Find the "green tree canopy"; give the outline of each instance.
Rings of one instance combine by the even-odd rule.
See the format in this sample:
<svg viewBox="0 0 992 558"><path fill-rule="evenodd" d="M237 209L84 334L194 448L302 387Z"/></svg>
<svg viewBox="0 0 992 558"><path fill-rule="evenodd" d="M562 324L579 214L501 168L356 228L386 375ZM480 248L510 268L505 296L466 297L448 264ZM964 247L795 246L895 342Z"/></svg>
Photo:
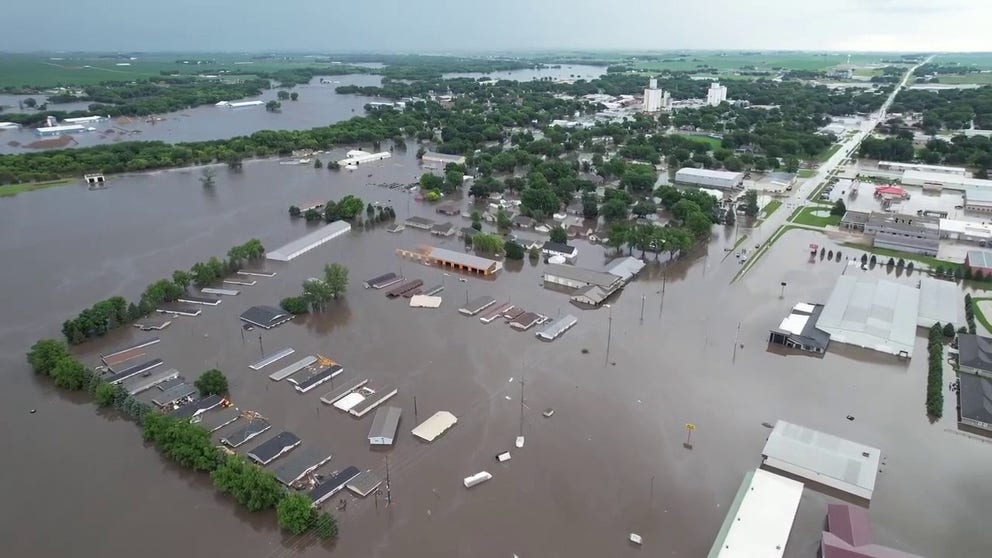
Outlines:
<svg viewBox="0 0 992 558"><path fill-rule="evenodd" d="M195 387L198 389L201 396L220 395L227 393L228 389L228 381L225 375L219 369L211 369L204 372L194 383Z"/></svg>
<svg viewBox="0 0 992 558"><path fill-rule="evenodd" d="M313 527L318 516L308 496L298 492L291 492L278 502L276 508L278 521L281 528L295 535L303 534Z"/></svg>

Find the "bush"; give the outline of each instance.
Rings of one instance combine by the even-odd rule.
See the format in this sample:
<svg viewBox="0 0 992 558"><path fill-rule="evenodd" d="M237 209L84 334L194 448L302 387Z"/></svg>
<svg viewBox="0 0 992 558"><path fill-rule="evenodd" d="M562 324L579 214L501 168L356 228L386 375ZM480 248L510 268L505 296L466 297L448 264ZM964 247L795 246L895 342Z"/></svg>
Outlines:
<svg viewBox="0 0 992 558"><path fill-rule="evenodd" d="M295 535L303 534L314 526L317 514L308 496L298 492L291 492L278 503L276 507L278 522L281 527Z"/></svg>
<svg viewBox="0 0 992 558"><path fill-rule="evenodd" d="M282 309L291 314L296 315L306 314L309 310L309 306L306 299L301 296L294 296L290 297L286 297L279 302Z"/></svg>
<svg viewBox="0 0 992 558"><path fill-rule="evenodd" d="M943 344L946 327L942 328L940 323L935 323L930 329L928 340L928 363L929 367L926 400L927 414L933 419L941 418L943 410ZM951 331L953 336L953 324L947 324Z"/></svg>
<svg viewBox="0 0 992 558"><path fill-rule="evenodd" d="M954 337L955 333L955 329L952 323L949 322L943 326L943 333L945 337L950 338Z"/></svg>
<svg viewBox="0 0 992 558"><path fill-rule="evenodd" d="M94 391L94 399L100 407L106 407L112 405L114 402L117 392L116 386L106 382L99 382Z"/></svg>
<svg viewBox="0 0 992 558"><path fill-rule="evenodd" d="M201 396L218 395L225 394L228 390L228 381L223 373L217 369L212 369L203 373L194 383L195 387L199 390Z"/></svg>
<svg viewBox="0 0 992 558"><path fill-rule="evenodd" d="M505 254L507 259L516 260L522 260L525 252L524 247L518 243L513 241L509 241L504 243Z"/></svg>

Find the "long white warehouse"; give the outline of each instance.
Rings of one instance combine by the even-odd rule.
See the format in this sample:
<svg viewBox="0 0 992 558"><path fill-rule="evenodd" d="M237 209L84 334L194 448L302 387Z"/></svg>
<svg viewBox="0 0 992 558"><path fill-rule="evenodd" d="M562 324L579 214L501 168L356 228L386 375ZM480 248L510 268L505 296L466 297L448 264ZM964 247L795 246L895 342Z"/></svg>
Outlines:
<svg viewBox="0 0 992 558"><path fill-rule="evenodd" d="M347 153L346 158L339 160L338 163L341 167L352 166L352 167L371 162L392 157L390 152L385 152L371 153L360 150L352 150Z"/></svg>
<svg viewBox="0 0 992 558"><path fill-rule="evenodd" d="M904 171L901 181L903 185L921 186L925 189L945 189L965 191L971 188L992 190L992 180L974 178L946 173L921 171L909 169Z"/></svg>
<svg viewBox="0 0 992 558"><path fill-rule="evenodd" d="M726 516L707 558L782 558L803 493L803 483L759 469L747 473Z"/></svg>
<svg viewBox="0 0 992 558"><path fill-rule="evenodd" d="M335 221L319 229L266 254L267 259L278 261L289 261L329 241L350 231L351 227L350 223L343 221Z"/></svg>
<svg viewBox="0 0 992 558"><path fill-rule="evenodd" d="M740 172L735 172L723 171L686 167L677 171L675 177L675 183L685 185L712 188L723 190L738 189L743 187L744 174Z"/></svg>
<svg viewBox="0 0 992 558"><path fill-rule="evenodd" d="M252 101L237 101L233 102L229 101L220 101L214 105L218 107L237 108L247 107L260 106L265 104L262 100L254 100Z"/></svg>

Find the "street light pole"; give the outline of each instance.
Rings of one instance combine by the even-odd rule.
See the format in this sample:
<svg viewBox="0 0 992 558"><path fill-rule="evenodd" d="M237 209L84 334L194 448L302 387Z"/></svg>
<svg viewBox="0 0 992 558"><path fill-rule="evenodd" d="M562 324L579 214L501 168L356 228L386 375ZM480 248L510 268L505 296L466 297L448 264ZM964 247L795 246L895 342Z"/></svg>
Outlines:
<svg viewBox="0 0 992 558"><path fill-rule="evenodd" d="M604 365L609 363L609 356L611 340L612 330L612 305L608 305L610 311L608 319L608 334L606 352L606 359Z"/></svg>
<svg viewBox="0 0 992 558"><path fill-rule="evenodd" d="M783 298L784 298L784 290L787 285L787 283L783 281L783 282L780 283L781 287L780 299Z"/></svg>

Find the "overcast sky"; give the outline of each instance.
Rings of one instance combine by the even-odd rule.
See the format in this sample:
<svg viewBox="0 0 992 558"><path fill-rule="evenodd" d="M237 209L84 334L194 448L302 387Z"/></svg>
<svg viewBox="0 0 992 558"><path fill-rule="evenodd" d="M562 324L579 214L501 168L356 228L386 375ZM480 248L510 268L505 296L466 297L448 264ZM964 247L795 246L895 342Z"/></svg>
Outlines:
<svg viewBox="0 0 992 558"><path fill-rule="evenodd" d="M66 0L46 0L42 3L11 1L4 7L0 51L64 50L279 51L349 51L430 52L560 49L745 49L939 51L992 51L992 0L381 0Z"/></svg>

